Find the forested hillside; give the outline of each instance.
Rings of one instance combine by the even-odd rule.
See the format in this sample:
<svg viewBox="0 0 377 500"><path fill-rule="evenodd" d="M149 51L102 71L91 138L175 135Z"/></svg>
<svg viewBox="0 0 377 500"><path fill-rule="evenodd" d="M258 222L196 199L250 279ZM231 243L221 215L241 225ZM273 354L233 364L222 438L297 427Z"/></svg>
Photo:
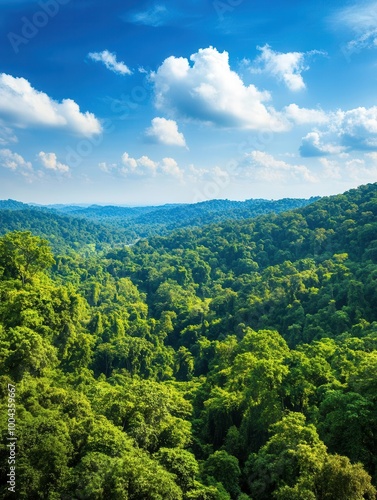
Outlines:
<svg viewBox="0 0 377 500"><path fill-rule="evenodd" d="M200 226L206 224L228 220L244 219L268 213L277 213L305 206L317 200L319 198L301 199L293 199L288 198L279 200L250 199L243 202L226 200L212 200L191 204L183 204L143 207L93 206L82 208L67 206L58 207L61 212L99 222L110 224L114 226L136 232L137 236L144 237L159 234L164 234L168 231L178 228Z"/></svg>
<svg viewBox="0 0 377 500"><path fill-rule="evenodd" d="M21 204L19 205L13 205L13 208L0 208L0 235L11 231L24 230L28 230L41 237L49 240L55 252L63 252L68 253L72 250L83 253L91 253L97 250L102 250L118 244L129 244L136 238L135 233L119 229L116 230L106 225L97 223L80 218L65 216L49 210ZM7 207L12 206L8 203L3 205Z"/></svg>
<svg viewBox="0 0 377 500"><path fill-rule="evenodd" d="M242 202L223 200L215 200L194 204L186 204L138 207L98 206L83 207L66 205L34 206L11 200L0 200L0 235L13 230L29 230L35 234L50 241L54 252L67 253L72 249L87 254L117 245L134 244L138 239L156 235L165 234L175 228L201 226L216 221L243 219L271 212L276 213L308 205L316 200L316 198L308 199L285 199L274 201L253 199Z"/></svg>
<svg viewBox="0 0 377 500"><path fill-rule="evenodd" d="M140 240L134 246L117 246L103 253L51 252L49 242L19 228L0 237L0 389L2 398L0 459L2 486L0 498L15 498L7 489L8 459L8 383L15 387L17 451L17 498L24 499L270 500L347 500L376 499L377 459L377 184L370 184L340 195L321 199L297 210L173 231L167 235Z"/></svg>

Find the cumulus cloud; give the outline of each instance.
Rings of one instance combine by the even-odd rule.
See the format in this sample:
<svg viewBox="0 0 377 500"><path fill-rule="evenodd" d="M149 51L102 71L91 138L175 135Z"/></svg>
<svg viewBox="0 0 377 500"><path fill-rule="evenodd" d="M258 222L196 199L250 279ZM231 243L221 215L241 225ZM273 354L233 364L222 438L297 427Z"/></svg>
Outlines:
<svg viewBox="0 0 377 500"><path fill-rule="evenodd" d="M129 156L129 155L126 151L122 156L122 166L120 170L122 174L152 175L152 176L156 175L158 164L146 156L143 156L138 159L133 158Z"/></svg>
<svg viewBox="0 0 377 500"><path fill-rule="evenodd" d="M290 104L283 109L284 113L287 119L298 125L303 125L312 123L319 124L327 123L330 119L329 115L325 112L321 110L315 109L301 108L296 104Z"/></svg>
<svg viewBox="0 0 377 500"><path fill-rule="evenodd" d="M137 168L138 164L137 160L129 156L129 155L126 151L122 156L122 163L126 168L128 171L135 172Z"/></svg>
<svg viewBox="0 0 377 500"><path fill-rule="evenodd" d="M68 173L70 170L69 166L62 163L57 160L57 157L55 153L46 153L42 151L38 154L38 157L41 163L47 170L51 170L60 173Z"/></svg>
<svg viewBox="0 0 377 500"><path fill-rule="evenodd" d="M179 166L177 162L172 158L167 157L162 159L161 161L155 161L144 155L137 159L132 157L126 152L122 155L120 164L108 164L104 162L99 163L99 167L103 172L119 174L123 176L141 176L150 178L159 175L164 175L182 180L185 172Z"/></svg>
<svg viewBox="0 0 377 500"><path fill-rule="evenodd" d="M316 130L310 131L302 140L300 148L301 156L308 157L314 156L341 155L354 151L377 151L377 105L369 108L361 107L348 110L338 110L334 112L330 112L325 115L322 123L318 119ZM292 105L287 108L287 117L291 119L292 112L297 113L296 105Z"/></svg>
<svg viewBox="0 0 377 500"><path fill-rule="evenodd" d="M244 171L247 176L257 181L273 182L303 181L312 183L317 182L317 179L305 165L293 165L281 160L277 160L271 155L262 151L253 151L245 155Z"/></svg>
<svg viewBox="0 0 377 500"><path fill-rule="evenodd" d="M88 57L94 61L98 62L102 62L106 67L106 68L115 73L123 75L129 75L133 72L127 67L125 63L121 61L121 62L117 61L116 54L112 53L107 50L105 50L101 52L92 52L88 54Z"/></svg>
<svg viewBox="0 0 377 500"><path fill-rule="evenodd" d="M166 157L168 158L163 158L161 165L161 169L164 173L182 180L183 174L183 170L180 169L176 161L172 158Z"/></svg>
<svg viewBox="0 0 377 500"><path fill-rule="evenodd" d="M370 108L361 107L346 111L338 111L336 114L336 121L335 125L338 129L342 144L348 148L360 150L372 150L377 149L377 105Z"/></svg>
<svg viewBox="0 0 377 500"><path fill-rule="evenodd" d="M182 57L168 57L151 77L154 84L155 102L157 109L163 110L173 116L188 120L193 120L215 125L219 127L258 130L281 131L289 129L290 125L273 107L264 105L271 99L270 93L260 91L253 85L245 85L239 75L229 67L229 54L225 51L221 53L212 47L207 47L190 56L190 61Z"/></svg>
<svg viewBox="0 0 377 500"><path fill-rule="evenodd" d="M157 117L152 120L152 126L146 130L146 136L153 141L162 144L176 146L187 147L185 139L183 134L178 130L178 126L176 121L163 118Z"/></svg>
<svg viewBox="0 0 377 500"><path fill-rule="evenodd" d="M22 169L23 170L32 170L32 164L24 159L21 155L15 153L8 149L0 149L0 165L3 167L13 170L13 171Z"/></svg>
<svg viewBox="0 0 377 500"><path fill-rule="evenodd" d="M321 135L318 131L314 131L307 134L302 140L300 148L300 152L301 156L306 157L319 157L328 155L333 154L337 154L341 153L345 148L331 144L327 144L323 143Z"/></svg>
<svg viewBox="0 0 377 500"><path fill-rule="evenodd" d="M0 117L4 119L13 126L21 128L25 128L29 126L38 126L58 128L64 129L79 135L87 137L100 133L102 129L99 121L94 114L88 112L82 113L77 103L70 99L65 99L60 102L51 99L48 95L33 88L29 82L23 78L17 78L7 74L2 73L0 76Z"/></svg>
<svg viewBox="0 0 377 500"><path fill-rule="evenodd" d="M324 53L320 51L300 52L294 52L282 53L272 50L270 46L267 44L262 47L257 47L261 52L260 56L257 57L251 69L252 72L265 73L269 74L281 81L287 86L289 90L296 92L305 89L306 85L302 76L302 72L310 69L307 63L307 59L315 54L320 54L324 55Z"/></svg>

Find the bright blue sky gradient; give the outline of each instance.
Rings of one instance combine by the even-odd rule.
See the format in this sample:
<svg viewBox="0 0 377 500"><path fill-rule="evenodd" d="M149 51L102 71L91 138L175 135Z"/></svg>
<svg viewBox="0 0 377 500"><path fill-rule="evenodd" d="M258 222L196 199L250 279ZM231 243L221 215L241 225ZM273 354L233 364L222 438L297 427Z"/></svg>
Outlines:
<svg viewBox="0 0 377 500"><path fill-rule="evenodd" d="M159 204L170 202L193 202L213 198L233 199L299 197L333 194L377 179L377 2L306 1L196 0L137 1L69 0L0 0L1 17L0 72L0 198L14 198L25 202L54 203Z"/></svg>

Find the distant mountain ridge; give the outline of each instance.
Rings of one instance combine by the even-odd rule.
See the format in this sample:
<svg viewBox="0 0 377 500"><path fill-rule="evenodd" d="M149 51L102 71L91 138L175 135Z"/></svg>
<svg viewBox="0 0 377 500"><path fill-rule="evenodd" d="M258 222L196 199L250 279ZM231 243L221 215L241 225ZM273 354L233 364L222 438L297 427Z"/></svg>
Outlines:
<svg viewBox="0 0 377 500"><path fill-rule="evenodd" d="M21 210L26 209L30 207L30 205L26 204L25 203L10 199L6 200L0 200L0 210Z"/></svg>
<svg viewBox="0 0 377 500"><path fill-rule="evenodd" d="M171 230L189 227L199 227L228 220L238 220L250 218L269 213L278 213L307 206L320 198L314 197L309 199L297 199L287 198L279 200L250 199L245 201L213 200L190 204L170 204L159 206L132 207L91 205L91 206L56 205L44 206L27 204L13 200L0 200L0 234L14 230L30 230L35 234L50 240L55 250L71 248L82 249L89 245L98 250L110 245L130 244L141 238L166 234Z"/></svg>
<svg viewBox="0 0 377 500"><path fill-rule="evenodd" d="M159 233L164 230L169 230L182 227L197 226L214 222L218 222L228 219L243 219L271 212L275 213L303 207L318 200L319 196L308 199L285 198L280 200L252 199L242 201L222 200L218 199L205 201L193 204L169 204L158 206L128 207L116 206L102 206L94 205L86 207L61 206L58 211L74 216L81 217L100 222L104 222L124 228L130 228L130 224L138 229L140 236L147 236L151 232L143 230L141 226L153 226L156 231L151 228L153 234Z"/></svg>

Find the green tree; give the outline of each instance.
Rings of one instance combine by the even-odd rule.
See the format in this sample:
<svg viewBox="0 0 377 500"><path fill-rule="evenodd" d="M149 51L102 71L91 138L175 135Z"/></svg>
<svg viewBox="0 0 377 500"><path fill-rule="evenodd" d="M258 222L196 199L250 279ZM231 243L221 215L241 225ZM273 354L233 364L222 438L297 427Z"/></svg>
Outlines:
<svg viewBox="0 0 377 500"><path fill-rule="evenodd" d="M38 272L42 271L52 266L55 262L48 241L37 236L33 236L31 232L27 231L15 231L0 237L0 271L2 268L3 276L6 278L20 279L24 285L28 281Z"/></svg>
<svg viewBox="0 0 377 500"><path fill-rule="evenodd" d="M377 499L377 492L375 488L371 483L371 478L360 463L352 464L347 457L336 455L329 455L326 459L322 469L316 480L315 488L318 500L360 500L364 499L373 500Z"/></svg>
<svg viewBox="0 0 377 500"><path fill-rule="evenodd" d="M291 488L298 491L306 490L313 491L315 477L321 470L326 453L326 447L320 440L313 424L306 424L304 414L291 412L284 416L282 420L271 426L271 437L258 453L250 455L246 467L248 481L252 496L259 500L270 499L272 494L282 488Z"/></svg>
<svg viewBox="0 0 377 500"><path fill-rule="evenodd" d="M239 467L238 459L223 450L219 450L209 456L203 466L203 475L206 476L212 477L223 484L224 488L229 492L232 498L236 498L240 492L239 479L241 475L241 471Z"/></svg>
<svg viewBox="0 0 377 500"><path fill-rule="evenodd" d="M187 450L176 448L161 448L154 456L167 470L177 476L177 482L184 492L193 488L195 483L195 480L199 473L199 466L193 454Z"/></svg>

